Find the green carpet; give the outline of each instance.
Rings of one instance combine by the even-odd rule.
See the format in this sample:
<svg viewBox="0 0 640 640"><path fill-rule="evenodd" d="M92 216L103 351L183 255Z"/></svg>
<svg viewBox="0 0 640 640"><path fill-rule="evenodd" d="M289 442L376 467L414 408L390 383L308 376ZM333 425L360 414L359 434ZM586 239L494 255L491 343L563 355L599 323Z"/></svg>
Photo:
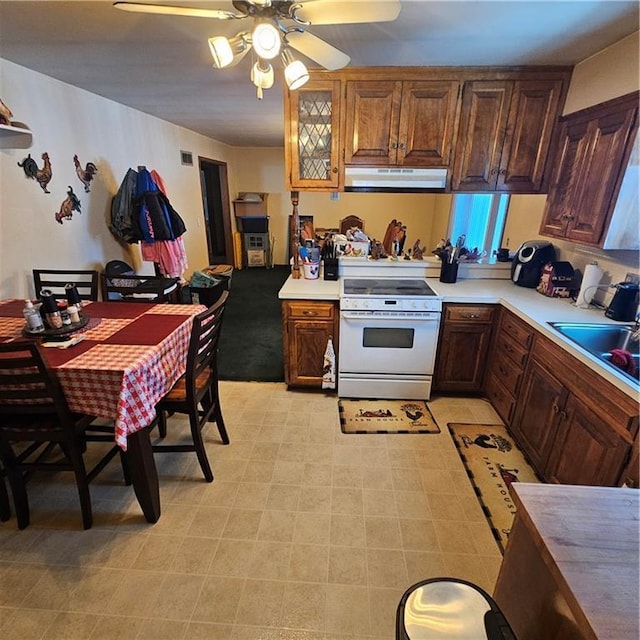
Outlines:
<svg viewBox="0 0 640 640"><path fill-rule="evenodd" d="M218 360L218 371L220 380L256 381L279 382L284 381L284 368L282 335L281 302L278 298L278 292L290 274L290 267L281 265L270 269L253 267L233 271L229 297L223 322Z"/></svg>

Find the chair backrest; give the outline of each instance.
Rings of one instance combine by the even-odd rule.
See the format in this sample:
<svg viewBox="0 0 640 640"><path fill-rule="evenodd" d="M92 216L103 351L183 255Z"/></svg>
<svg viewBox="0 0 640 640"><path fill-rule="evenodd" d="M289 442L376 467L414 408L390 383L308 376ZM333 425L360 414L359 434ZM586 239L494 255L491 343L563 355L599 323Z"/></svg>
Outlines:
<svg viewBox="0 0 640 640"><path fill-rule="evenodd" d="M340 221L339 225L339 229L341 234L345 234L349 229L356 227L363 231L364 231L364 221L357 216L353 215L348 215Z"/></svg>
<svg viewBox="0 0 640 640"><path fill-rule="evenodd" d="M37 343L30 341L16 341L0 344L0 431L3 423L1 416L9 415L13 416L43 414L56 414L63 424L71 424L70 412L64 395L55 374L48 368Z"/></svg>
<svg viewBox="0 0 640 640"><path fill-rule="evenodd" d="M50 289L56 298L65 298L65 284L74 284L81 299L94 301L98 301L99 273L97 270L68 270L46 269L33 269L33 277L36 295L38 297L42 288Z"/></svg>
<svg viewBox="0 0 640 640"><path fill-rule="evenodd" d="M194 317L188 353L185 377L187 397L194 397L196 392L196 379L209 369L216 375L217 353L225 306L229 295L229 291L224 291L216 303L209 308Z"/></svg>
<svg viewBox="0 0 640 640"><path fill-rule="evenodd" d="M179 279L150 275L137 275L132 267L122 260L113 260L106 263L104 272L99 275L103 301L129 301L161 303L177 299L177 292Z"/></svg>

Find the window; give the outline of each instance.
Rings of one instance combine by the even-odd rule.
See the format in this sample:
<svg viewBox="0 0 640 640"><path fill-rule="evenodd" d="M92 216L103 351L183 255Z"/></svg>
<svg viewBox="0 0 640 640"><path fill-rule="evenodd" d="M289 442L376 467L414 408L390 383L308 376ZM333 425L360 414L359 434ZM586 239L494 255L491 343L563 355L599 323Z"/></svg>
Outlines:
<svg viewBox="0 0 640 640"><path fill-rule="evenodd" d="M465 247L470 250L476 248L480 251L486 251L488 256L492 256L501 245L510 196L503 194L498 195L490 194L455 194L453 198L449 226L449 237L454 245L457 238L462 235L466 235Z"/></svg>

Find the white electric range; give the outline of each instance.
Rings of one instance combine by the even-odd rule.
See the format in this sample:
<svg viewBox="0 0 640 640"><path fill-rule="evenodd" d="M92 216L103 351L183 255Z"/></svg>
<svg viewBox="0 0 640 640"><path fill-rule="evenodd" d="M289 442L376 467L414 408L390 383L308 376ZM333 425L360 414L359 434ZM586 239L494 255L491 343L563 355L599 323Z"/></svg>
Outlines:
<svg viewBox="0 0 640 640"><path fill-rule="evenodd" d="M422 276L414 275L383 276L377 268L375 277L345 275L340 282L340 352L338 376L338 391L340 397L407 399L430 399L443 300Z"/></svg>

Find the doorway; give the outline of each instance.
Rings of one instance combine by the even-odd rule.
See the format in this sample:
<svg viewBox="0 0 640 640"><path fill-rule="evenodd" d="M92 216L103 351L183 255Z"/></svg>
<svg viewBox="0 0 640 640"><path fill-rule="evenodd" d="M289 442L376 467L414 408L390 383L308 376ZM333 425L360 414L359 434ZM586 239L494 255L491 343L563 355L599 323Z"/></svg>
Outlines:
<svg viewBox="0 0 640 640"><path fill-rule="evenodd" d="M209 264L234 264L233 253L233 234L231 226L230 207L227 176L227 164L199 157L199 166L205 228L207 243Z"/></svg>

